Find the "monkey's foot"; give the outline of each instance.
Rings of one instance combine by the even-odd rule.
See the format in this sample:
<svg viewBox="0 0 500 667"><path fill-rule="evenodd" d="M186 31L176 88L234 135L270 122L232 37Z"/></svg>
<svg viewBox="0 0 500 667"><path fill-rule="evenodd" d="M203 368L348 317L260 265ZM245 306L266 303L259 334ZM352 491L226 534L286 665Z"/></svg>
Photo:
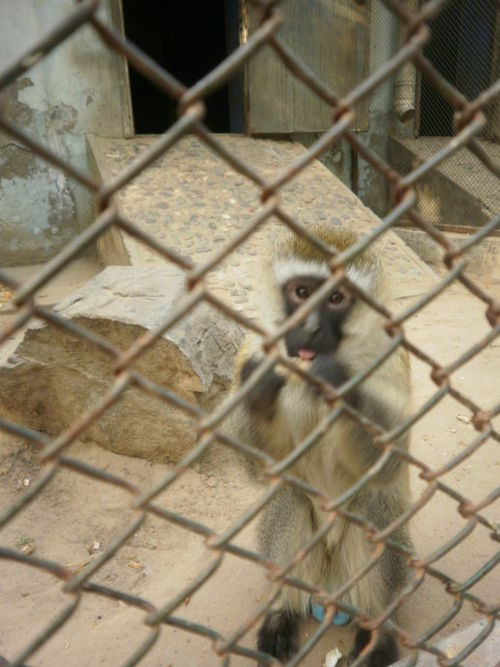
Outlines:
<svg viewBox="0 0 500 667"><path fill-rule="evenodd" d="M395 640L388 635L381 636L373 650L366 659L365 663L366 667L387 667L398 660L399 651ZM354 647L348 659L348 664L352 664L358 657L365 646L369 644L371 637L371 631L360 628L356 636Z"/></svg>
<svg viewBox="0 0 500 667"><path fill-rule="evenodd" d="M268 614L258 633L257 645L259 650L277 658L282 661L289 659L297 652L298 646L297 639L298 619L297 615L292 612L283 610L276 610Z"/></svg>

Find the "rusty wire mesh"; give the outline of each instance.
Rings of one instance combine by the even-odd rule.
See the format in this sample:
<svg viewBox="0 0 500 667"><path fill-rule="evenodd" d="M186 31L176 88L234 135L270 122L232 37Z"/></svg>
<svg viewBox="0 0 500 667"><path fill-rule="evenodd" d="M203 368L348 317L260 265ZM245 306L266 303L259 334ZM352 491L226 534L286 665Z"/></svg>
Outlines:
<svg viewBox="0 0 500 667"><path fill-rule="evenodd" d="M0 344L32 318L38 318L96 346L114 360L115 378L112 386L94 407L53 438L0 418L0 429L28 440L38 450L46 468L16 503L1 510L0 526L4 526L40 495L61 467L128 491L137 516L87 567L77 573L62 565L0 544L0 558L39 568L62 581L70 602L9 664L22 665L72 617L84 596L91 594L118 600L144 612L144 622L151 634L124 663L131 666L143 660L158 639L163 623L211 639L222 664L229 664L231 654L272 661L256 650L243 646L239 640L263 615L273 600L267 600L228 637L212 628L186 620L175 614L181 604L213 575L227 552L266 568L271 565L259 554L234 544L233 537L259 513L265 504L285 483L321 498L330 515L326 531L338 515L361 526L377 547L372 556L373 563L385 548L405 554L414 573L411 581L378 619L361 618L359 610L344 605L336 596L293 578L293 562L280 570L269 569L278 588L292 585L324 598L327 609L324 621L290 664L298 664L324 633L338 608L346 610L372 630L389 633L413 652L409 664L415 664L420 652L434 654L442 665L458 665L491 633L500 613L499 605L487 604L469 589L499 563L500 551L465 582L458 583L436 567L434 562L457 545L480 523L498 543L500 531L482 512L500 496L498 487L475 504L439 478L490 439L500 443L500 435L491 422L500 412L500 402L486 410L451 383L450 374L484 349L500 332L500 304L466 273L466 253L500 225L499 215L459 245L454 245L415 210L414 186L426 173L462 147L466 147L498 178L500 170L476 139L487 123L483 110L500 92L498 81L471 101L453 87L426 60L422 51L429 37L428 21L443 9L448 0L430 0L414 15L396 0L384 0L384 4L407 26L407 41L390 60L340 99L307 69L275 34L282 19L277 1L257 0L253 3L261 10L261 26L242 46L189 90L96 16L100 0L83 0L29 51L0 73L0 92L85 24L90 25L110 48L122 53L131 65L179 104L179 120L117 177L101 184L25 133L3 114L0 97L0 127L29 149L94 192L99 213L91 225L23 285L14 284L5 271L0 276L15 292L16 317L0 334ZM392 344L372 365L333 395L337 400L329 419L345 411L374 430L383 456L342 498L328 498L286 472L294 458L313 446L319 434L312 435L290 459L280 462L218 431L221 421L246 396L267 370L280 363L307 378L288 358L280 356L273 345L293 325L288 321L276 331L266 331L209 292L203 278L218 264L273 215L294 232L318 246L305 227L288 216L280 207L279 190L339 138L345 138L356 152L388 181L395 206L376 229L342 254L319 243L331 263L332 276L303 309L303 316L344 277L344 264L392 227L403 214L441 246L447 274L436 287L397 317L357 288L358 296L385 317ZM194 134L229 165L260 188L262 205L250 222L203 265L194 265L137 227L117 209L112 196L187 133ZM140 337L128 350L120 350L98 335L36 303L36 293L78 253L114 225L137 238L167 260L186 270L187 294L156 329ZM266 181L255 170L226 149L203 125L204 97L230 79L264 45L269 45L292 73L333 109L333 126L290 167ZM157 385L132 367L132 362L193 308L203 301L262 337L266 358L251 379L210 414L178 397L173 391ZM142 491L127 480L69 455L65 450L131 387L139 388L180 409L197 420L198 444L160 482ZM429 160L402 178L352 132L353 107L390 77L401 65L410 60L454 110L455 137ZM95 583L92 576L128 542L150 513L204 537L211 560L180 593L159 607L132 593ZM223 534L215 534L208 526L154 503L157 496L184 473L216 440L264 462L271 482L260 500ZM387 433L341 400L347 391L364 379L399 345L429 366L437 389L433 396L404 423ZM455 280L483 302L491 331L446 367L407 340L402 324L445 290ZM396 438L436 405L447 394L473 413L472 422L479 434L463 455L458 455L437 471L392 444ZM381 532L342 508L393 455L417 467L428 484L426 492L416 499L409 512ZM423 507L437 490L454 499L468 526L423 561L390 538L395 529ZM439 579L455 599L454 609L421 636L413 639L389 620L392 612L417 589L425 575ZM452 619L466 600L487 620L484 629L451 661L431 640ZM317 536L302 548L304 555L312 549Z"/></svg>
<svg viewBox="0 0 500 667"><path fill-rule="evenodd" d="M424 47L424 55L449 84L470 99L477 97L488 86L488 82L498 78L498 47L494 37L491 41L478 38L479 33L498 30L498 23L496 18L497 4L488 0L471 0L467 2L460 1L449 4L428 22L434 37ZM485 204L496 199L497 181L482 164L467 154L455 154L420 181L417 188L417 195L440 177L448 179L454 184L463 183L465 174L467 186L485 202L484 216L479 209L475 214L465 216L459 203L450 200L448 206L437 212L428 198L421 195L418 209L426 220L445 230L453 231L457 228L478 227L496 211ZM405 176L415 167L414 160L425 161L438 145L445 145L454 133L453 121L456 108L445 96L424 77L420 82L420 92L415 117L412 122L406 123L408 135L402 145L417 151L412 160L407 152L394 145L387 160L398 174ZM497 140L493 119L497 111L498 99L492 98L482 109L488 121L476 137L485 150L494 151Z"/></svg>

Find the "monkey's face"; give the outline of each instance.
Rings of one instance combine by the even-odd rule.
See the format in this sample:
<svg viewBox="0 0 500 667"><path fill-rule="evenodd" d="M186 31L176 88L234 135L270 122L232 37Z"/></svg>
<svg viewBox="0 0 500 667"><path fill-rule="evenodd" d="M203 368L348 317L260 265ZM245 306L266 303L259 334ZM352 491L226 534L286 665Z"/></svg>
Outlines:
<svg viewBox="0 0 500 667"><path fill-rule="evenodd" d="M301 324L286 335L285 340L287 351L290 356L308 360L313 360L318 354L334 353L343 338L342 325L355 300L353 296L343 287L337 287L324 302L305 319ZM286 315L289 316L310 297L313 292L324 282L320 279L309 277L299 277L288 282L283 288Z"/></svg>

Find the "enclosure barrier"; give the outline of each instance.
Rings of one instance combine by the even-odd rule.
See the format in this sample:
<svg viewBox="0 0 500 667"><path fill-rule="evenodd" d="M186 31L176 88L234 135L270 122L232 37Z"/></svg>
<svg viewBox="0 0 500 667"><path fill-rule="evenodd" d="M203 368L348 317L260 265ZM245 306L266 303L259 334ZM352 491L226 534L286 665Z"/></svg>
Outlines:
<svg viewBox="0 0 500 667"><path fill-rule="evenodd" d="M99 212L93 223L24 284L15 284L3 270L0 279L13 290L17 312L10 325L0 332L0 344L32 318L38 318L100 348L115 361L115 378L112 387L93 408L53 438L0 418L0 429L29 441L46 464L40 476L15 503L1 510L0 526L4 526L39 496L60 467L127 490L138 517L81 571L76 574L63 565L0 544L0 557L38 568L60 579L71 602L16 656L9 656L10 665L22 665L74 615L84 595L96 595L118 600L144 611L144 622L151 634L124 663L132 666L145 659L165 624L211 639L223 665L228 665L233 654L273 663L269 657L239 643L244 633L261 620L282 586L297 586L326 604L325 619L288 665L298 665L328 628L337 610L344 610L376 634L385 631L411 650L407 665L415 665L420 653L434 654L441 665L458 665L488 637L500 615L500 604L488 605L469 589L498 564L500 551L463 583L454 580L434 566L436 561L467 537L481 523L498 543L500 529L481 513L500 496L499 487L476 504L441 480L441 476L480 448L488 438L500 443L500 434L491 421L500 411L500 402L487 411L452 384L450 374L488 346L500 332L500 305L466 273L468 251L500 226L500 214L460 244L454 244L416 211L414 187L421 177L462 147L466 147L498 178L500 169L475 138L486 124L483 108L500 94L500 80L482 92L478 99L468 100L432 67L422 52L430 34L428 23L450 0L430 0L415 14L397 0L382 0L406 28L406 41L393 57L341 99L326 87L275 35L282 19L278 1L253 0L261 14L260 26L248 40L189 90L97 16L100 0L83 0L56 26L0 74L0 92L85 24L90 25L110 48L122 53L131 65L178 103L179 120L120 174L102 185L91 176L65 161L55 152L30 136L5 115L0 96L0 126L17 141L94 192ZM383 455L353 488L339 498L330 498L286 472L292 461L281 465L264 454L219 432L219 423L249 392L265 371L279 364L318 385L317 381L277 352L274 343L287 332L288 321L277 331L267 331L211 294L203 281L207 273L272 216L322 250L330 262L332 273L326 284L331 288L346 278L344 265L388 230L404 215L442 247L444 264L449 273L429 292L396 318L386 306L348 283L367 304L384 316L392 345L369 367L336 392L330 387L321 387L335 403L330 420L346 411L374 432L374 443ZM260 188L262 206L241 232L236 233L208 262L196 266L139 228L116 209L112 196L187 133L194 134L230 166ZM412 572L411 580L379 618L368 619L335 595L294 578L292 562L280 569L262 556L232 543L234 536L256 516L268 500L286 484L319 498L328 511L327 524L318 531L323 534L339 515L365 529L368 538L376 545L369 563L342 588L348 591L376 562L385 548L406 555ZM36 303L36 293L81 251L114 225L139 239L161 256L186 271L187 294L155 330L143 335L127 350L119 350L102 337ZM333 126L294 163L268 181L221 144L203 125L205 96L229 80L263 45L269 45L293 74L332 108ZM131 368L131 363L202 300L261 337L266 357L250 380L209 414ZM395 206L380 225L351 248L340 253L311 237L306 228L281 210L279 190L339 138L345 138L352 148L389 182ZM71 444L133 385L190 414L197 422L198 441L194 449L158 483L145 490L116 475L64 453ZM410 60L455 109L455 135L443 149L403 178L351 131L354 107ZM211 562L177 595L160 607L131 593L95 583L92 575L122 548L150 513L204 537ZM263 461L270 480L266 493L228 531L218 535L202 523L155 504L155 497L183 474L216 441ZM266 568L275 586L272 593L230 637L177 616L176 609L214 574L227 552ZM433 396L405 422L386 432L341 400L346 391L361 382L399 345L429 366L437 388ZM485 313L491 332L447 366L407 340L402 324L456 280L485 304ZM448 394L473 413L472 423L479 434L472 444L436 471L392 443ZM398 457L418 468L428 487L407 513L382 531L342 508L391 457ZM457 502L460 514L468 520L467 526L423 561L390 537L394 530L421 509L438 490ZM420 636L413 638L391 621L391 615L419 586L425 576L437 578L455 599L454 608ZM465 600L486 620L483 630L451 660L431 640L456 616ZM301 445L301 455L318 440L318 434ZM315 306L313 299L302 308L303 318ZM302 550L302 556L312 549L319 533ZM366 651L354 663L362 665Z"/></svg>

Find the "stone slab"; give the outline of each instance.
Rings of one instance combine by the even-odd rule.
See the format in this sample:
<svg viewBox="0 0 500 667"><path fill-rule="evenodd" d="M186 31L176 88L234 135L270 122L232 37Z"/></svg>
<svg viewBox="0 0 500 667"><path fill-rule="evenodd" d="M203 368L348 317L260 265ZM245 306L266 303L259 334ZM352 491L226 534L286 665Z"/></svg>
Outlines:
<svg viewBox="0 0 500 667"><path fill-rule="evenodd" d="M55 435L95 405L112 385L114 359L91 343L75 337L59 328L36 322L27 329L23 340L7 363L0 366L0 407L3 413L31 427ZM211 410L229 388L232 377L234 356L243 336L239 326L200 303L130 366L190 403ZM62 316L102 336L121 350L129 348L139 336L157 327L177 303L184 282L181 270L173 266L129 267L109 267L59 303L54 310ZM193 447L196 439L195 422L188 413L138 389L132 387L95 423L86 430L82 436L115 452L159 461L176 462Z"/></svg>
<svg viewBox="0 0 500 667"><path fill-rule="evenodd" d="M474 651L459 663L463 667L500 667L500 625L497 623L491 632ZM437 647L451 660L460 654L486 628L487 623L484 619L450 635L445 639L437 643ZM421 653L414 667L438 667L438 662L436 656L426 653ZM409 664L407 658L394 663L392 667L404 667Z"/></svg>
<svg viewBox="0 0 500 667"><path fill-rule="evenodd" d="M117 194L117 204L124 213L140 227L165 244L198 264L204 262L247 223L260 205L259 188L236 171L194 136L186 136ZM359 199L317 160L280 190L282 208L301 223L330 222L365 234L381 223L380 219L361 203ZM208 276L208 283L213 290L235 308L252 318L258 311L259 300L258 277L258 259L274 234L283 232L283 223L273 217ZM295 142L284 140L258 139L234 135L216 135L219 142L267 179L288 167L304 153L304 148ZM399 298L411 297L424 293L435 283L436 275L394 232L388 232L377 242L397 286ZM89 147L96 175L103 181L116 176L158 138L151 135L132 139L112 139L89 136ZM162 264L166 261L133 238L115 229L100 240L99 249L102 262L148 266Z"/></svg>

